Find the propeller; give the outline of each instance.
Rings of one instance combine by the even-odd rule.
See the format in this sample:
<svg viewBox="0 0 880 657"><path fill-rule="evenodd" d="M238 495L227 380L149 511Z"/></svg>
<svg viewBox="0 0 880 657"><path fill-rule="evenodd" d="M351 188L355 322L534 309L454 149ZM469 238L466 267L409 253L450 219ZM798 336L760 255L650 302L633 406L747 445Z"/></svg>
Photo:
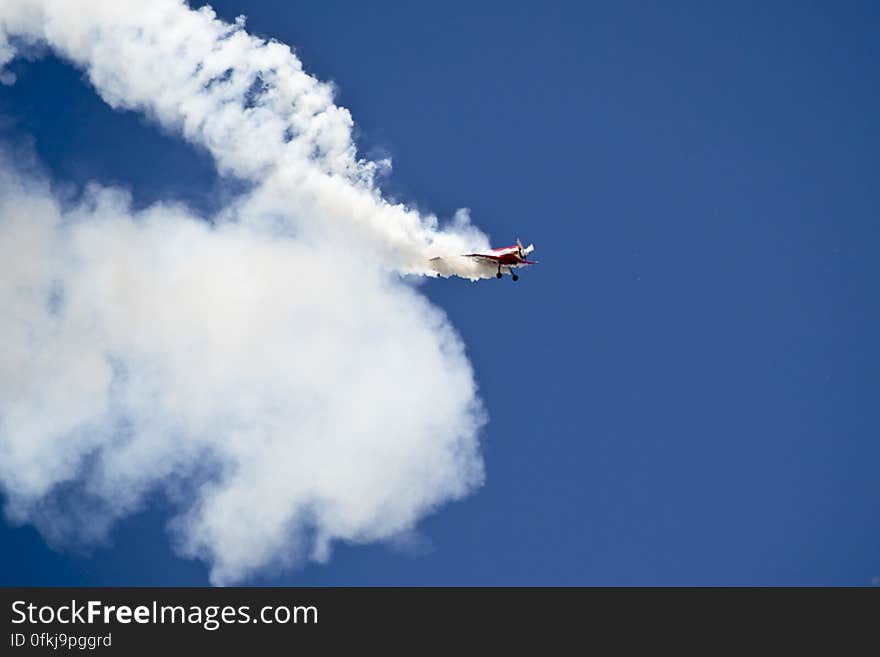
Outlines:
<svg viewBox="0 0 880 657"><path fill-rule="evenodd" d="M517 238L516 241L518 249L518 254L521 259L525 260L526 256L531 253L535 249L534 244L529 244L529 246L524 248L519 238Z"/></svg>

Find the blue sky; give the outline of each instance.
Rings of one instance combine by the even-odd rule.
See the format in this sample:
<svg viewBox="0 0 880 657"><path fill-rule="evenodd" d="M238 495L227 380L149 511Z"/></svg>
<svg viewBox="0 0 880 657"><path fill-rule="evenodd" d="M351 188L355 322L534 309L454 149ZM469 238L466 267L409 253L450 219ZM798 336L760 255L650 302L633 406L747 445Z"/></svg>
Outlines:
<svg viewBox="0 0 880 657"><path fill-rule="evenodd" d="M880 237L880 117L878 11L869 3L677 3L674 9L639 3L323 3L229 1L212 3L223 18L247 14L249 31L293 44L310 72L339 86L338 102L353 111L362 153L394 158L386 193L446 216L464 205L497 245L534 240L539 265L513 281L430 280L421 289L449 315L465 341L490 418L482 438L488 480L474 496L444 507L420 524L424 545L406 551L382 545L336 546L331 562L248 582L279 585L753 585L869 585L880 573L880 421L878 417L880 308L876 299ZM230 182L219 180L208 156L132 113L111 111L83 81L81 73L51 57L12 65L20 81L0 89L5 141L28 138L54 179L81 185L90 180L129 186L138 205L177 197L204 211L215 210ZM110 544L89 550L50 549L33 528L2 526L0 584L206 585L206 566L174 556L165 533L168 511L158 497L146 511L120 522Z"/></svg>

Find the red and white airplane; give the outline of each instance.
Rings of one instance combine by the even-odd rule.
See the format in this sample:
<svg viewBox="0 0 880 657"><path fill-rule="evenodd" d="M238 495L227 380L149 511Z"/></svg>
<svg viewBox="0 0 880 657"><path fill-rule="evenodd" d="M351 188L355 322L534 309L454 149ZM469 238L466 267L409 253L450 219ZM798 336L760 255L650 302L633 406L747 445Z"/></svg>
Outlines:
<svg viewBox="0 0 880 657"><path fill-rule="evenodd" d="M515 282L519 278L514 269L536 264L537 261L528 260L527 256L535 249L533 243L525 248L517 238L516 245L494 249L484 252L464 254L458 258L470 260L483 275L474 277L484 277L487 270L490 275L494 271L496 278L502 278L504 272L509 273ZM439 271L443 265L444 257L432 258ZM471 277L469 271L466 277Z"/></svg>

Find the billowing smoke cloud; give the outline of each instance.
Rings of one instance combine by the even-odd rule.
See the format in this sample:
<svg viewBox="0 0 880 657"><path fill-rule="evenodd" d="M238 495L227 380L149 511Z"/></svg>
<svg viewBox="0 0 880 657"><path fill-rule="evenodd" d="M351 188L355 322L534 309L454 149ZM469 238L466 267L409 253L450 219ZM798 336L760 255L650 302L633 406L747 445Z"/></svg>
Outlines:
<svg viewBox="0 0 880 657"><path fill-rule="evenodd" d="M238 582L267 567L327 559L333 541L363 542L388 540L409 532L424 514L475 489L484 475L476 436L484 420L472 372L460 339L443 314L398 275L425 272L429 256L485 249L488 243L463 210L441 231L436 218L384 201L373 180L382 164L357 159L348 111L333 104L331 88L309 76L287 46L248 36L240 18L233 26L218 20L209 8L193 10L178 0L123 3L116 0L5 0L0 7L0 67L23 45L43 44L85 71L98 94L113 107L136 109L210 152L222 172L250 182L252 188L212 218L199 217L182 205L160 204L134 212L125 193L94 184L75 203L53 196L48 181L5 156L0 159L0 478L9 518L35 524L51 541L100 540L118 518L142 508L149 496L160 491L180 510L170 526L177 550L208 561L214 583ZM0 81L15 83L7 70Z"/></svg>

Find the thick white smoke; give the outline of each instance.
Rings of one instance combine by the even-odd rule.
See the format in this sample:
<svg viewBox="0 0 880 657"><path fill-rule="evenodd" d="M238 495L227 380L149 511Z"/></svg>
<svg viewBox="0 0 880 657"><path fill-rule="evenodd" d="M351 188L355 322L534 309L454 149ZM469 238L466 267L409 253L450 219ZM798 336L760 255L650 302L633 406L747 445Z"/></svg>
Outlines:
<svg viewBox="0 0 880 657"><path fill-rule="evenodd" d="M42 43L84 70L97 91L110 105L140 110L212 153L220 171L251 182L253 188L208 222L180 205L160 204L134 213L124 192L92 185L73 206L55 199L46 180L0 157L0 478L10 518L36 524L50 540L96 540L105 535L115 519L139 509L148 495L160 490L180 509L171 526L179 552L207 560L214 583L238 582L268 566L327 559L332 541L362 542L391 539L410 530L425 513L480 486L484 474L476 436L484 420L472 373L459 338L442 313L397 275L426 272L429 256L485 249L488 243L462 210L449 227L382 198L372 180L379 165L357 159L348 111L333 104L331 88L304 73L288 46L248 36L241 19L233 26L218 20L209 8L192 10L178 0L142 2L5 0L0 6L0 66L13 58L16 44Z"/></svg>

